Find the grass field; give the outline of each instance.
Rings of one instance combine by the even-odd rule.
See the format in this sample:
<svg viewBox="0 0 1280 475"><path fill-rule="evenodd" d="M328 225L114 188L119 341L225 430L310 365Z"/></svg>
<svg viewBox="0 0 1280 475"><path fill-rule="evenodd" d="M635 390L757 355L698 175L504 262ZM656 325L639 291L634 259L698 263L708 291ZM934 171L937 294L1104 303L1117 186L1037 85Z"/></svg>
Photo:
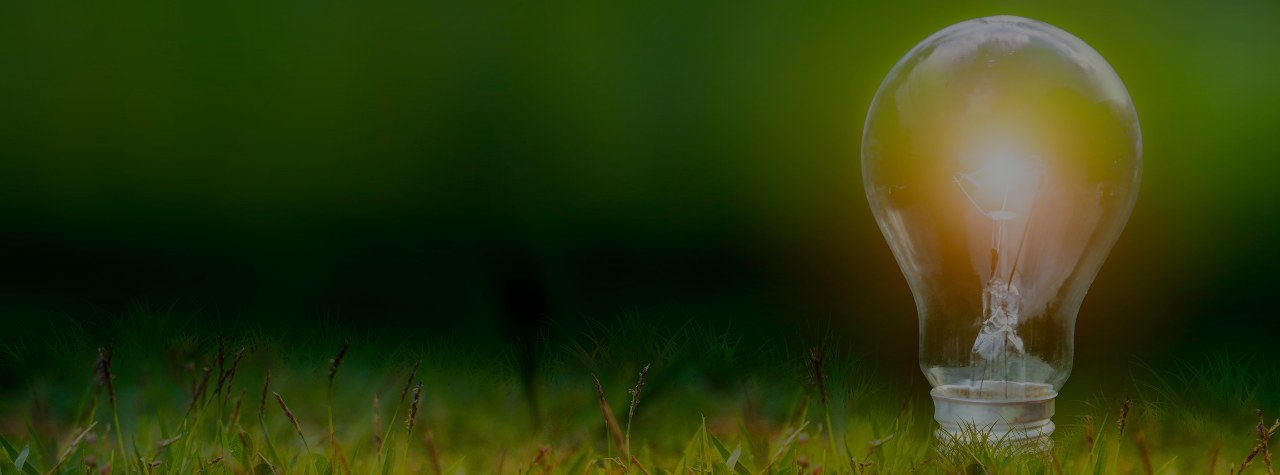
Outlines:
<svg viewBox="0 0 1280 475"><path fill-rule="evenodd" d="M1272 473L1268 441L1280 414L1280 370L1274 362L1225 352L1158 369L1135 363L1123 393L1060 401L1052 446L1032 448L936 440L927 388L896 383L837 342L805 342L783 338L750 345L737 333L689 323L674 327L650 324L638 315L624 315L609 324L544 325L545 334L522 342L493 344L438 342L428 345L349 333L327 325L280 334L247 328L220 328L207 321L144 308L111 320L110 331L80 328L71 320L53 322L58 331L9 335L2 348L10 368L32 367L0 399L0 475L103 474L187 475L200 473L351 474L676 475L891 474L924 473L1077 474Z"/></svg>

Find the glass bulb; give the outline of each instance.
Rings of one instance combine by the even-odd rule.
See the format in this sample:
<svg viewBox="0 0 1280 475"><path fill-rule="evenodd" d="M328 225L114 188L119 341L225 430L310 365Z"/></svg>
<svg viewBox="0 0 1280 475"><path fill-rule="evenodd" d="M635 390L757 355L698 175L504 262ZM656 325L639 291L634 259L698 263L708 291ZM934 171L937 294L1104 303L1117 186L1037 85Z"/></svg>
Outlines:
<svg viewBox="0 0 1280 475"><path fill-rule="evenodd" d="M992 439L1020 440L1044 437L1053 432L1054 398L1071 372L1075 320L1084 295L1127 221L1137 196L1142 169L1140 126L1128 92L1110 65L1081 39L1046 23L1012 15L972 19L937 31L910 50L890 71L872 100L862 139L863 184L876 219L913 292L919 316L920 367L930 382L941 435L962 436L967 425L988 433Z"/></svg>

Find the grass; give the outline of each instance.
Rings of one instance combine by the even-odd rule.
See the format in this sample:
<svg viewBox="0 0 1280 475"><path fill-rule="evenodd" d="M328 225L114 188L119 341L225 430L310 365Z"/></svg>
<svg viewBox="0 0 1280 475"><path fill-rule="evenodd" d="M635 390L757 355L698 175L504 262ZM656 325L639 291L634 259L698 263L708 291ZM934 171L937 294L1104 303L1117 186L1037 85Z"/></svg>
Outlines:
<svg viewBox="0 0 1280 475"><path fill-rule="evenodd" d="M0 475L178 475L248 473L263 475L411 474L614 475L846 475L935 473L1144 475L1271 473L1269 442L1280 406L1280 368L1272 361L1223 353L1161 369L1135 363L1128 394L1059 401L1058 429L1049 448L987 443L980 426L960 440L938 440L925 388L892 383L838 342L805 344L779 337L756 345L739 333L688 323L671 328L626 313L613 323L547 324L546 333L525 348L481 343L388 344L385 337L350 334L332 326L275 335L251 328L216 328L198 318L182 319L160 310L144 309L115 320L114 346L96 350L93 331L73 326L52 337L19 336L4 343L12 363L42 359L68 362L65 370L34 375L0 401Z"/></svg>

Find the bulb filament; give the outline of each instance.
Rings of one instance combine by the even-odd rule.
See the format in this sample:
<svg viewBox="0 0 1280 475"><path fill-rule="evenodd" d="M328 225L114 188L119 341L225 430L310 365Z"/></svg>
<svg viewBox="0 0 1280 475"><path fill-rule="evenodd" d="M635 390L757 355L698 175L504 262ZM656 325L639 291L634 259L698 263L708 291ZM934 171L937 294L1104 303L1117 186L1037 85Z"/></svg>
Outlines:
<svg viewBox="0 0 1280 475"><path fill-rule="evenodd" d="M979 397L994 397L983 392L986 381L1026 381L1026 346L1018 332L1020 301L1018 288L1014 283L1018 264L1025 242L1035 204L1043 185L1044 171L1040 168L1038 180L1029 202L1021 233L1014 250L1010 234L1018 213L1009 209L1010 189L1015 187L1014 181L1019 175L1029 178L1012 170L1012 160L1000 160L971 173L954 173L952 182L956 184L974 207L991 221L991 262L990 277L983 287L983 314L971 353L971 382L977 380ZM1004 190L1000 197L1000 209L984 210L975 198L976 190L985 186L1003 177ZM1014 378L1010 373L1010 352L1021 358L1020 375ZM974 177L994 165L1001 165L998 170L1000 176L982 180ZM998 385L1004 388L1004 398L1008 399L1010 383ZM975 188L973 194L965 187L966 183ZM1002 374L994 374L997 367L1003 369ZM1001 261L1011 255L1013 260ZM1001 271L1007 266L1007 276Z"/></svg>

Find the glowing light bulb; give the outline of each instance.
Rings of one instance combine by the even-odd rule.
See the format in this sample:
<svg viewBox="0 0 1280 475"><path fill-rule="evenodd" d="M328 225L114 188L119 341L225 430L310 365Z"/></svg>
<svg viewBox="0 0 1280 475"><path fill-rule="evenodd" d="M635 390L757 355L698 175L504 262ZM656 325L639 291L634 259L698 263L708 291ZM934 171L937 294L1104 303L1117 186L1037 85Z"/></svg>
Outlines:
<svg viewBox="0 0 1280 475"><path fill-rule="evenodd" d="M862 137L863 184L874 215L914 294L920 322L920 367L930 382L941 436L962 437L967 424L1004 440L1038 439L1053 432L1054 398L1072 370L1074 322L1083 297L1130 215L1138 190L1142 170L1140 126L1128 92L1110 65L1092 48L1068 32L1041 22L1010 15L969 20L943 29L916 45L892 68L873 99Z"/></svg>

